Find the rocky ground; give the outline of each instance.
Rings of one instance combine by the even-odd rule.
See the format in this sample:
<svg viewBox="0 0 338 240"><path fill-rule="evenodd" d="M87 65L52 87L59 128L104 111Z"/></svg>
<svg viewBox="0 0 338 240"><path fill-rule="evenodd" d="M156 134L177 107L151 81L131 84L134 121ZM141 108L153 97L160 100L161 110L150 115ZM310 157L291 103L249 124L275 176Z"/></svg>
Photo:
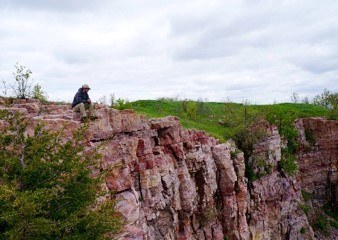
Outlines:
<svg viewBox="0 0 338 240"><path fill-rule="evenodd" d="M129 110L118 111L102 105L95 105L97 120L90 122L87 138L88 148L103 142L101 164L102 170L107 171L105 186L114 196L118 210L123 216L126 222L125 230L115 238L122 239L272 239L315 239L315 235L304 212L300 209L299 204L304 202L301 192L301 188L314 192L316 197L312 204L319 204L329 199L337 199L337 170L338 132L337 122L320 119L298 120L297 124L302 148L298 155L300 168L300 173L295 177L289 177L278 170L278 163L281 159L281 138L276 128L266 124L267 135L262 142L255 146L252 157L258 158L269 164L269 172L251 183L245 176L245 163L244 156L231 141L220 143L202 131L186 130L181 127L178 118L170 116L159 119L147 119ZM42 121L51 129L65 127L66 133L65 138L70 137L71 130L80 126L80 115L72 111L69 105L61 105L53 104L43 105L33 100L16 100L12 105L7 105L5 100L0 101L1 108L9 108L13 111L19 111L32 121L31 128L38 121ZM305 139L305 130L310 128L313 133L310 147L308 132Z"/></svg>

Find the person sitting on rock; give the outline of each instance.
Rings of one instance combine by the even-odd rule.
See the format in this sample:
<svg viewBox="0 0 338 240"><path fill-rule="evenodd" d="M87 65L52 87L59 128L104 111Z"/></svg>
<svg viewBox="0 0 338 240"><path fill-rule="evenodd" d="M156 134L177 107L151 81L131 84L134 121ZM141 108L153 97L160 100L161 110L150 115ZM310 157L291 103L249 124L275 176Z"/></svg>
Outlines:
<svg viewBox="0 0 338 240"><path fill-rule="evenodd" d="M73 100L72 107L73 108L75 112L80 112L82 117L81 121L84 122L88 117L86 113L86 110L89 110L89 118L92 119L96 119L98 118L94 116L94 109L92 103L91 105L91 100L89 97L88 92L90 89L88 85L86 84L84 84L78 91L75 95Z"/></svg>

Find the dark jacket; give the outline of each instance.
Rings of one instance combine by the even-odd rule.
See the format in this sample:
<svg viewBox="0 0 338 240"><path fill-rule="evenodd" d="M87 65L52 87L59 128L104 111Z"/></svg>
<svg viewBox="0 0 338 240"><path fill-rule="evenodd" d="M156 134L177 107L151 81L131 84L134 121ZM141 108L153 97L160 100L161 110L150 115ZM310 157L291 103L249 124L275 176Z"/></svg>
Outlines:
<svg viewBox="0 0 338 240"><path fill-rule="evenodd" d="M72 105L72 108L76 106L77 104L82 103L87 103L87 101L89 98L89 97L88 93L83 92L83 90L81 87L76 94L75 94Z"/></svg>

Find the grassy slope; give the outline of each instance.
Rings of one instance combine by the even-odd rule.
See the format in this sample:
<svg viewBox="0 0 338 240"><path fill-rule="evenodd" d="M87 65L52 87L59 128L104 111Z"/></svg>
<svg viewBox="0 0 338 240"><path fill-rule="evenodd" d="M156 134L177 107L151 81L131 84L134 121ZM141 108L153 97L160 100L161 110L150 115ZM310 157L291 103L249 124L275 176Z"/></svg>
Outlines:
<svg viewBox="0 0 338 240"><path fill-rule="evenodd" d="M288 115L294 118L318 116L326 116L329 112L324 108L310 104L296 104L288 103L269 105L252 105L246 106L242 104L209 102L203 103L202 109L200 115L198 113L191 117L183 110L182 101L149 100L141 100L130 103L131 107L138 113L143 114L151 118L162 117L170 115L178 116L183 126L187 128L191 128L203 130L218 138L223 141L231 137L233 126L222 125L218 122L227 118L233 119L236 123L236 118L240 118L244 117L244 112L253 113L262 115L268 112L273 115L282 115L280 116Z"/></svg>

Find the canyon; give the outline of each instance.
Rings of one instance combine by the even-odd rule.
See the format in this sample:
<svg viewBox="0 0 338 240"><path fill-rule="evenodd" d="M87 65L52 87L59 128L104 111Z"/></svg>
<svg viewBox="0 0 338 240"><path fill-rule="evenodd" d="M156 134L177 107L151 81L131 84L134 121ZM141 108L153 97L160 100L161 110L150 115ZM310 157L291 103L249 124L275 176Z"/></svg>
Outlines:
<svg viewBox="0 0 338 240"><path fill-rule="evenodd" d="M316 219L317 211L328 202L338 203L337 169L338 163L338 121L315 118L297 119L295 125L298 135L297 163L299 168L296 176L290 176L282 171L278 164L281 160L281 151L286 142L280 135L277 128L265 122L261 123L267 134L259 143L254 145L251 155L247 160L231 139L223 143L202 131L185 129L181 125L177 117L172 116L156 119L149 119L130 110L116 110L103 105L95 105L95 113L98 119L90 122L86 138L87 148L93 148L101 144L100 151L102 155L100 162L101 170L106 172L104 187L110 193L106 200L116 201L116 208L125 221L124 229L115 239L229 239L239 240L250 239L338 239L334 228L325 236L313 230L312 224ZM0 108L20 112L33 122L26 132L32 132L35 124L42 121L50 130L65 129L65 140L71 140L71 131L81 126L79 113L74 113L69 105L49 104L45 105L36 100L15 100L11 105L0 99ZM251 163L256 171L264 170L264 174L250 182L246 176L246 162ZM305 213L301 206L309 205L310 213ZM304 199L304 193L311 195L309 199Z"/></svg>

